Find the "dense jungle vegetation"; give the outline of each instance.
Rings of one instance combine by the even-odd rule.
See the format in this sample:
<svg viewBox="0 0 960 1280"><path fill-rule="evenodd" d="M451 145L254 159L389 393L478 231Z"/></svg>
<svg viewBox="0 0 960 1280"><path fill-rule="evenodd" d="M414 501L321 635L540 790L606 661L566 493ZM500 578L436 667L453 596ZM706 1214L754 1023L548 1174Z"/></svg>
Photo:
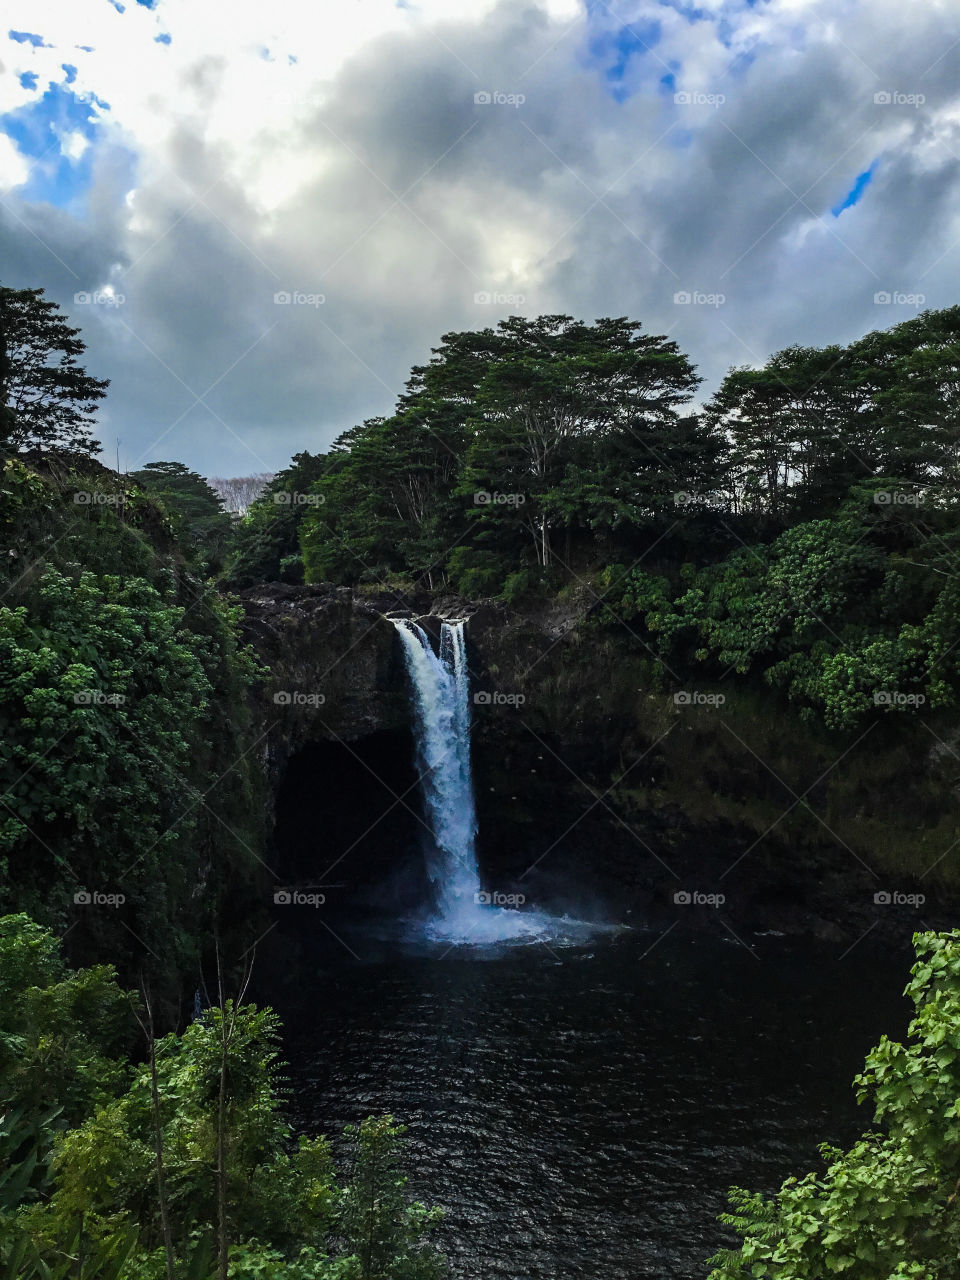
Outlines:
<svg viewBox="0 0 960 1280"><path fill-rule="evenodd" d="M731 678L832 732L853 732L869 715L915 721L956 708L960 648L957 477L960 442L960 307L929 313L842 347L786 349L758 369L735 369L700 409L695 368L675 344L625 319L512 318L489 330L447 334L426 365L415 369L394 413L346 431L326 453L298 453L239 520L228 515L209 483L180 463L158 460L124 476L98 462L93 415L108 386L82 369L83 340L39 290L0 290L0 523L4 533L0 614L0 1276L129 1278L257 1276L421 1280L443 1273L428 1237L437 1213L407 1201L399 1168L401 1129L385 1116L352 1132L353 1165L339 1176L325 1139L293 1139L285 1119L277 1019L244 1003L245 955L262 931L265 792L248 695L260 669L240 638L234 591L265 581L331 582L366 590L453 592L535 609L576 598L598 632L626 629L664 689ZM960 937L923 934L910 988L917 1010L908 1045L880 1043L857 1084L876 1109L876 1130L847 1152L825 1150L826 1172L787 1182L773 1199L738 1192L729 1221L744 1243L714 1258L714 1277L944 1279L956 1274L957 1106L960 1045ZM206 978L211 991L188 1022L182 997Z"/></svg>

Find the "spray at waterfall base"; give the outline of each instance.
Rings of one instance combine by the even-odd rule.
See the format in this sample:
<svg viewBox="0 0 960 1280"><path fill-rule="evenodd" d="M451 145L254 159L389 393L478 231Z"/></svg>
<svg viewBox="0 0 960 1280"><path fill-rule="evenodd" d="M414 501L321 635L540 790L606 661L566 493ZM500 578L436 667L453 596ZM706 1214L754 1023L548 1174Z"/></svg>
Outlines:
<svg viewBox="0 0 960 1280"><path fill-rule="evenodd" d="M391 618L401 640L410 684L415 726L416 762L429 837L427 844L428 873L436 895L435 912L420 923L427 938L454 944L579 940L598 926L518 908L526 902L522 894L503 894L482 890L475 846L477 823L470 755L471 723L469 680L464 620L442 621L438 654L424 629L408 618Z"/></svg>

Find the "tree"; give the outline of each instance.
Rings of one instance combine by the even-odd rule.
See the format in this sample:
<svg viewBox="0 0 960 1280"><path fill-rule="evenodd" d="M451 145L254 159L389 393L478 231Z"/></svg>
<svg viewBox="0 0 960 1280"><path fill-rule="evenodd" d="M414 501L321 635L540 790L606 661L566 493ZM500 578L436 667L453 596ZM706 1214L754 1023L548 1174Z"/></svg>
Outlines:
<svg viewBox="0 0 960 1280"><path fill-rule="evenodd" d="M0 448L10 451L57 448L88 453L100 451L100 445L91 439L94 406L105 394L109 383L88 375L77 361L86 349L78 330L68 325L55 304L43 298L43 289L16 290L0 286L0 406Z"/></svg>
<svg viewBox="0 0 960 1280"><path fill-rule="evenodd" d="M853 485L878 478L916 488L931 484L956 484L960 450L960 307L923 313L890 329L869 334L846 347L809 348L794 346L774 354L761 369L734 369L727 375L706 411L707 421L731 439L737 470L735 501L742 509L764 511L781 518L818 514L844 500Z"/></svg>
<svg viewBox="0 0 960 1280"><path fill-rule="evenodd" d="M512 509L527 530L539 565L547 568L553 559L553 529L589 524L596 497L585 494L585 479L602 484L604 504L618 509L600 522L643 518L671 503L673 493L692 486L685 465L687 448L679 450L679 409L700 382L687 358L666 337L641 334L641 324L624 319L600 319L592 326L560 314L529 320L516 316L499 324L496 332L446 335L430 366L415 372L425 388L465 405L471 429L461 493L491 493L491 500L477 503L476 520L488 527Z"/></svg>
<svg viewBox="0 0 960 1280"><path fill-rule="evenodd" d="M324 506L307 514L300 532L308 578L356 582L405 571L434 590L449 572L460 590L499 585L530 561L546 571L556 559L556 535L635 527L680 517L673 495L691 489L704 498L723 486L723 434L678 411L700 382L686 357L665 337L642 334L640 325L624 318L599 320L590 325L559 314L531 320L513 316L493 329L446 334L427 365L415 367L393 416L370 421L339 437L319 489Z"/></svg>
<svg viewBox="0 0 960 1280"><path fill-rule="evenodd" d="M960 980L960 931L945 934L925 933L914 936L917 959L906 992L916 1008L905 1045L883 1037L856 1080L858 1102L872 1101L876 1130L866 1134L847 1151L826 1145L820 1148L827 1167L821 1172L788 1178L772 1198L733 1188L730 1195L734 1211L721 1218L744 1239L740 1248L720 1251L712 1259L711 1280L815 1280L837 1275L856 1280L946 1280L956 1275L960 1244Z"/></svg>
<svg viewBox="0 0 960 1280"><path fill-rule="evenodd" d="M222 498L201 475L179 462L153 462L132 473L130 478L162 502L183 534L191 558L198 557L205 566L215 569L221 567L231 526L230 517L224 512Z"/></svg>
<svg viewBox="0 0 960 1280"><path fill-rule="evenodd" d="M289 1280L437 1280L445 1268L427 1238L440 1213L408 1202L400 1163L402 1130L388 1118L369 1119L347 1134L357 1143L352 1177L340 1185L327 1139L293 1138L283 1113L286 1088L275 1013L226 999L194 1020L184 1032L155 1039L150 1001L143 1012L119 987L110 967L70 970L60 959L57 940L23 915L0 918L0 1153L13 1167L0 1169L0 1276L100 1279L121 1275L150 1280L173 1276L269 1275ZM11 1125L8 1108L36 1120L57 1104L60 1132L51 1159L49 1134L42 1150L45 1179L39 1196L30 1184L37 1165L23 1156L31 1141L30 1125ZM122 1057L135 1019L147 1038L147 1061L130 1064ZM119 1254L129 1269L104 1265ZM59 1270L64 1255L71 1257L72 1267Z"/></svg>
<svg viewBox="0 0 960 1280"><path fill-rule="evenodd" d="M242 589L260 582L303 582L304 571L299 535L302 519L320 501L314 494L314 487L327 468L329 455L304 452L295 455L288 466L275 475L251 504L243 518L234 524L231 530L224 580L232 589Z"/></svg>

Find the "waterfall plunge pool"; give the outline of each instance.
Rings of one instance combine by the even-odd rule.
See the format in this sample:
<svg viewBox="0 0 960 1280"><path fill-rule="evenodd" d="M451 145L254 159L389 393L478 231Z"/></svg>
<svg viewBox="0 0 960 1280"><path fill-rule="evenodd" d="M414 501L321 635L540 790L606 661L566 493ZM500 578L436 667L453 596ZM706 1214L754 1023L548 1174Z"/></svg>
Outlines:
<svg viewBox="0 0 960 1280"><path fill-rule="evenodd" d="M746 940L658 927L620 930L539 912L503 910L485 901L475 853L476 822L470 769L469 694L462 625L445 623L438 653L415 623L395 619L411 680L414 735L407 748L414 761L397 761L398 741L371 742L341 777L381 774L385 797L421 790L422 810L403 805L400 829L390 829L366 811L389 865L390 838L404 890L385 889L378 909L316 928L285 914L269 942L274 955L268 999L283 1016L298 1128L335 1135L367 1114L389 1112L409 1126L411 1192L448 1210L440 1241L459 1280L690 1280L707 1275L706 1257L731 1239L716 1222L731 1183L771 1193L785 1177L815 1168L819 1141L848 1142L872 1117L856 1113L850 1081L880 1033L902 1036L908 1016L901 993L912 953L881 950L869 938L853 949L759 935ZM308 861L317 833L307 830L299 854ZM382 771L408 768L406 780Z"/></svg>
<svg viewBox="0 0 960 1280"><path fill-rule="evenodd" d="M409 1126L410 1193L448 1210L440 1239L458 1280L688 1280L707 1276L704 1259L730 1238L717 1223L729 1184L772 1192L786 1176L818 1167L817 1142L849 1142L872 1118L855 1105L851 1081L882 1032L902 1036L908 1012L901 996L911 952L892 955L866 940L842 959L844 947L753 937L754 952L723 938L639 929L596 939L590 947L406 945L352 932L342 945L332 936L296 960L296 980L270 994L284 1021L296 1122L305 1132L334 1134L367 1114L389 1112Z"/></svg>

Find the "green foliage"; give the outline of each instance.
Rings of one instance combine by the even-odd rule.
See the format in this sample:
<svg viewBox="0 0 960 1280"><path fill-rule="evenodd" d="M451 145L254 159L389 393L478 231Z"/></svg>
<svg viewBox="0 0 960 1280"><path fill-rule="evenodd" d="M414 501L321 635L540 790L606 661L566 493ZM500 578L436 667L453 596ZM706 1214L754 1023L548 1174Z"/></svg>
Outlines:
<svg viewBox="0 0 960 1280"><path fill-rule="evenodd" d="M248 512L233 528L224 580L232 589L243 589L259 582L276 581L299 583L305 579L299 540L300 522L312 503L319 503L316 486L327 466L327 457L303 452L294 456L290 465L272 478L260 496L252 503Z"/></svg>
<svg viewBox="0 0 960 1280"><path fill-rule="evenodd" d="M711 1280L819 1280L832 1275L849 1276L853 1280L890 1280L894 1277L921 1277L925 1280L949 1280L956 1275L960 1246L960 1110L960 934L919 934L914 938L918 959L906 992L916 1007L905 1045L884 1038L867 1058L864 1072L856 1078L859 1100L872 1102L877 1131L866 1134L846 1152L826 1145L821 1148L826 1170L787 1180L773 1199L736 1189L730 1193L734 1212L722 1217L745 1241L739 1249L720 1251L712 1260Z"/></svg>
<svg viewBox="0 0 960 1280"><path fill-rule="evenodd" d="M955 483L960 449L960 370L956 345L960 332L960 306L939 311L927 311L886 331L870 333L847 347L809 348L791 347L774 355L761 370L736 369L727 376L709 407L707 418L730 436L739 480L737 503L742 508L805 515L844 498L852 484L883 476L904 484Z"/></svg>
<svg viewBox="0 0 960 1280"><path fill-rule="evenodd" d="M378 1118L369 1117L359 1126L349 1126L345 1134L355 1144L351 1183L341 1193L339 1205L339 1224L356 1259L353 1274L360 1280L432 1280L445 1274L444 1262L425 1241L425 1234L443 1218L440 1210L426 1208L418 1203L408 1204L405 1193L406 1179L401 1173L400 1164L404 1127L395 1124L389 1115Z"/></svg>
<svg viewBox="0 0 960 1280"><path fill-rule="evenodd" d="M954 571L958 544L954 497L943 493L916 524L872 501L875 488L858 490L832 518L798 523L767 544L744 546L720 562L698 570L688 565L675 583L638 568L628 572L609 596L612 617L641 617L651 639L673 668L705 665L705 673L714 677L733 671L782 689L808 715L816 715L832 728L853 728L867 713L882 714L955 706L960 688L956 646L960 638L958 578Z"/></svg>
<svg viewBox="0 0 960 1280"><path fill-rule="evenodd" d="M173 526L188 557L205 571L217 571L222 565L232 524L231 519L224 510L221 497L200 475L178 462L154 462L131 474L130 478L146 492L158 498L172 518Z"/></svg>
<svg viewBox="0 0 960 1280"><path fill-rule="evenodd" d="M223 767L215 739L229 735L231 720L243 714L243 692L255 669L236 644L233 614L207 592L187 620L187 609L143 580L81 573L71 578L50 567L39 579L27 605L0 608L0 711L8 727L0 747L0 778L6 797L0 828L0 854L7 873L0 900L8 906L26 905L50 921L64 921L78 892L125 894L137 933L149 949L170 951L168 924L193 898L201 859L198 842L206 843L206 807L197 802ZM103 924L106 912L94 903L86 914L93 928ZM239 853L217 832L221 858ZM130 814L137 814L136 832L131 839ZM222 793L208 804L226 802Z"/></svg>
<svg viewBox="0 0 960 1280"><path fill-rule="evenodd" d="M105 395L108 382L90 377L76 361L86 350L77 330L66 323L55 304L44 299L42 289L16 290L0 286L0 450L18 451L31 447L51 447L89 452L100 450L91 437L94 405Z"/></svg>
<svg viewBox="0 0 960 1280"><path fill-rule="evenodd" d="M566 316L543 316L531 321L516 316L484 331L446 334L429 364L415 369L392 418L370 420L337 440L317 492L324 501L306 512L300 531L307 579L362 583L396 572L409 572L432 588L449 582L465 594L500 590L508 576L531 565L545 568L568 554L557 550L556 536L650 524L679 518L674 493L685 485L705 493L716 489L722 474L722 441L712 430L677 412L699 383L691 365L672 341L640 333L640 325L623 319L601 319L591 326Z"/></svg>
<svg viewBox="0 0 960 1280"><path fill-rule="evenodd" d="M55 1111L67 1123L74 1123L97 1104L109 1098L125 1076L115 1057L129 1044L131 1025L129 1000L118 987L113 966L101 965L77 971L69 970L60 956L58 943L53 936L22 913L0 917L0 1104L8 1113L14 1109L36 1116Z"/></svg>
<svg viewBox="0 0 960 1280"><path fill-rule="evenodd" d="M347 1131L354 1149L351 1177L340 1186L328 1140L301 1136L295 1144L283 1114L286 1087L278 1049L280 1025L272 1011L226 1001L186 1027L154 1041L147 1061L131 1066L117 1054L126 1049L136 1007L107 966L71 971L61 961L56 940L25 915L0 918L0 1151L11 1163L0 1175L0 1275L100 1277L114 1275L129 1280L160 1280L166 1273L168 1242L176 1275L186 1280L211 1280L216 1240L225 1240L230 1276L281 1276L296 1280L438 1280L445 1268L427 1239L440 1214L407 1201L400 1164L402 1129L386 1116ZM38 1160L25 1114L41 1121L45 1140Z"/></svg>
<svg viewBox="0 0 960 1280"><path fill-rule="evenodd" d="M239 613L186 565L167 515L157 501L90 459L81 467L51 454L42 465L8 458L0 476L0 525L10 551L0 572L7 576L0 616L0 782L6 798L0 812L0 910L22 908L59 929L75 924L70 940L83 954L105 945L123 966L150 950L165 958L171 983L195 965L201 938L212 931L220 896L230 884L236 893L256 874L254 852L262 841L262 774L252 746L247 691L259 668L238 640ZM76 892L122 893L127 900L119 909L73 902Z"/></svg>

